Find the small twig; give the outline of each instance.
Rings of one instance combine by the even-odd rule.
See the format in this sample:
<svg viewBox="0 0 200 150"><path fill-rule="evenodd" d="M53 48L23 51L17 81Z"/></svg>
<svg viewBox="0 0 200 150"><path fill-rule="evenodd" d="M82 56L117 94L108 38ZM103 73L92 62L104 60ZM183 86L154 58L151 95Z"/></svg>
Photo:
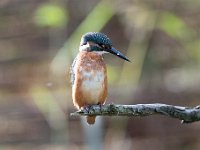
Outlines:
<svg viewBox="0 0 200 150"><path fill-rule="evenodd" d="M72 116L81 116L79 115L86 116L94 116L92 115L99 116L140 116L140 117L152 115L157 114L159 114L182 120L182 123L191 123L200 120L200 108L199 106L195 107L188 107L176 106L164 104L154 103L156 104L142 104L130 105L126 105L110 104L101 106L97 105L92 105L89 109L82 109L70 114Z"/></svg>

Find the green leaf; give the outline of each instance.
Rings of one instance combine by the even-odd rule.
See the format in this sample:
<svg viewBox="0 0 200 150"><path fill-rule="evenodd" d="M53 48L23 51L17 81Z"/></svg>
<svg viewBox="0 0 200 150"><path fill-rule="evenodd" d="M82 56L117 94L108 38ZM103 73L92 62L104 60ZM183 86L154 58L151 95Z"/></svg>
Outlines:
<svg viewBox="0 0 200 150"><path fill-rule="evenodd" d="M163 14L162 12L158 23L158 27L172 37L180 39L185 38L189 35L190 35L191 31L190 30L186 25L184 21L179 17L172 13L168 12L163 12Z"/></svg>
<svg viewBox="0 0 200 150"><path fill-rule="evenodd" d="M54 27L61 27L65 26L68 20L68 15L66 10L61 6L54 4L47 3L40 6L36 11L34 16L34 20L35 24L39 26Z"/></svg>

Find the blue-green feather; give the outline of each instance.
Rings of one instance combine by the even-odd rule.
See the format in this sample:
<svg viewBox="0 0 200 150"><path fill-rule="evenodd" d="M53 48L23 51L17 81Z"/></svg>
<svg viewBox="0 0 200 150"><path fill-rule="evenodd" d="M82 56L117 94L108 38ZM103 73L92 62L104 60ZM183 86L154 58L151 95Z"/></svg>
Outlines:
<svg viewBox="0 0 200 150"><path fill-rule="evenodd" d="M112 46L112 42L111 41L105 34L97 32L89 32L87 33L82 36L80 45L82 45L86 44L86 43L91 41L92 42L99 44L105 45L110 47Z"/></svg>

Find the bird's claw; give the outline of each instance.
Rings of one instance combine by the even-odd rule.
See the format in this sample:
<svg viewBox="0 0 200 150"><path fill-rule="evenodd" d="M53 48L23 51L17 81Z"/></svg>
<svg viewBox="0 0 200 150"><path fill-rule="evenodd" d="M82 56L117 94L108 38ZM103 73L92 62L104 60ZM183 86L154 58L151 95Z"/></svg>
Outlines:
<svg viewBox="0 0 200 150"><path fill-rule="evenodd" d="M100 107L100 112L102 112L102 108L103 104L101 103L96 104Z"/></svg>

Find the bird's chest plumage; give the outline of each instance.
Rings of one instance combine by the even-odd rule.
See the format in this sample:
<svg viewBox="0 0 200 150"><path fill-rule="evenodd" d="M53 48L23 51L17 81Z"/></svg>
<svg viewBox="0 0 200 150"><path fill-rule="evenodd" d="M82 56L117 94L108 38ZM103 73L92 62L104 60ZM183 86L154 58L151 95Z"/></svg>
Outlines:
<svg viewBox="0 0 200 150"><path fill-rule="evenodd" d="M97 102L100 95L101 94L104 87L104 80L105 76L103 71L95 70L88 71L83 69L80 73L80 76L82 76L82 84L80 88L81 88L82 92L87 94L88 100L88 102L95 103L96 103L96 100Z"/></svg>
<svg viewBox="0 0 200 150"><path fill-rule="evenodd" d="M74 70L75 75L74 84L72 88L73 98L74 105L78 108L82 107L86 105L101 103L102 104L104 103L107 96L107 82L106 67L103 61L103 60L102 56L97 54L93 52L80 52L76 58L76 62L73 68Z"/></svg>

